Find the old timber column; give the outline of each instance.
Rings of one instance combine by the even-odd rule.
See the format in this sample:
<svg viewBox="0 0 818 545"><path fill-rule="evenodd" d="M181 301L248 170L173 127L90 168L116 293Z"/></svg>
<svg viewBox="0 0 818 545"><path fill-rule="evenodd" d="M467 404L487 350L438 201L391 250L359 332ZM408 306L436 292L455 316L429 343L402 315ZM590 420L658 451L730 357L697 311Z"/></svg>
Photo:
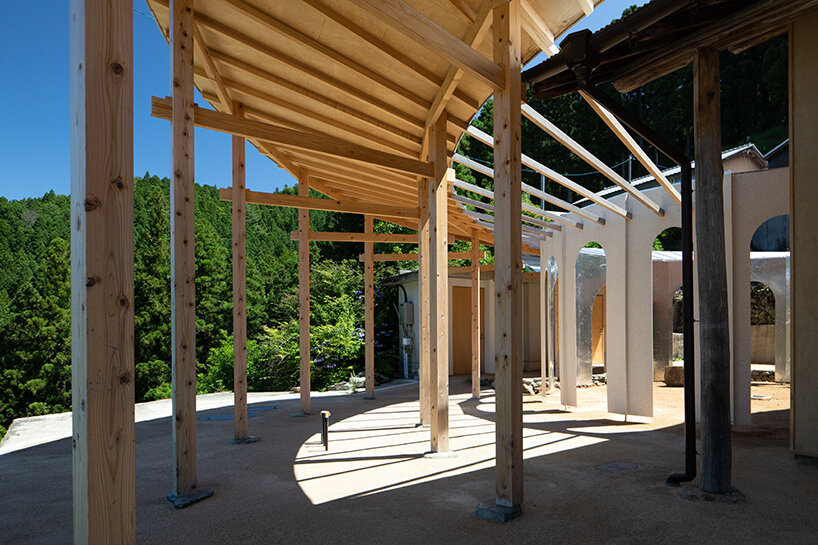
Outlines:
<svg viewBox="0 0 818 545"><path fill-rule="evenodd" d="M311 408L310 328L310 274L309 235L309 209L299 209L298 222L299 257L299 342L300 350L299 379L300 407L302 414L310 414ZM299 180L298 188L299 196L304 197L309 197L309 175L303 174Z"/></svg>
<svg viewBox="0 0 818 545"><path fill-rule="evenodd" d="M449 452L448 397L449 356L448 331L448 190L447 167L447 119L445 111L429 129L429 160L434 164L434 176L429 181L429 251L428 255L429 279L429 316L430 362L429 385L431 405L430 415L431 437L431 450L436 453Z"/></svg>
<svg viewBox="0 0 818 545"><path fill-rule="evenodd" d="M790 122L791 244L791 337L792 345L791 378L792 382L791 449L796 456L818 457L818 366L815 361L818 350L818 313L815 308L814 279L818 264L818 223L815 212L818 207L818 185L815 180L818 169L818 73L814 68L818 62L818 12L814 12L793 22L790 41Z"/></svg>
<svg viewBox="0 0 818 545"><path fill-rule="evenodd" d="M369 241L364 243L364 257L365 317L365 399L375 400L374 388L375 384L374 323L374 281L373 258L373 242ZM373 217L369 215L364 215L364 232L368 235L373 234Z"/></svg>
<svg viewBox="0 0 818 545"><path fill-rule="evenodd" d="M75 0L70 3L71 231L71 273L73 448L73 543L78 545L118 543L135 544L134 334L134 302L133 75L132 2L121 0Z"/></svg>
<svg viewBox="0 0 818 545"><path fill-rule="evenodd" d="M696 51L694 63L694 116L696 179L696 231L697 235L696 258L699 283L699 299L698 314L701 344L702 437L700 489L713 493L726 493L730 491L731 475L730 362L726 271L723 211L723 169L721 159L721 136L719 58L717 51L702 48Z"/></svg>
<svg viewBox="0 0 818 545"><path fill-rule="evenodd" d="M504 89L496 91L494 97L495 243L495 355L496 427L496 506L509 518L519 514L523 498L522 415L522 310L521 171L521 55L520 0L512 0L495 8L493 14L493 41L494 61L502 70L505 82Z"/></svg>

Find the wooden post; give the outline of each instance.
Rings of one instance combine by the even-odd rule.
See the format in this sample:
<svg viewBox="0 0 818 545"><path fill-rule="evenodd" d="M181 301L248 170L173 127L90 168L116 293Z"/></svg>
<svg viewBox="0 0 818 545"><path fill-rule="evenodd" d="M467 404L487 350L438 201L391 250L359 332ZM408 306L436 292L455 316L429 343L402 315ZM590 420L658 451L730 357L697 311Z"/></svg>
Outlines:
<svg viewBox="0 0 818 545"><path fill-rule="evenodd" d="M721 136L719 58L717 51L702 48L697 50L694 62L694 117L696 177L696 228L697 238L696 255L699 283L699 302L698 315L701 339L702 439L700 488L706 492L717 493L729 493L731 479L730 362L723 209L723 169L721 159Z"/></svg>
<svg viewBox="0 0 818 545"><path fill-rule="evenodd" d="M481 256L480 249L479 232L477 229L472 229L471 252L472 315L471 342L472 368L472 398L479 399L481 390L480 383L481 371L480 367L481 357L481 348L480 337L481 333L480 322L480 262Z"/></svg>
<svg viewBox="0 0 818 545"><path fill-rule="evenodd" d="M133 73L132 2L120 0L75 0L70 3L71 215L71 267L73 450L73 527L75 544L135 543L134 337L133 270L134 256L133 201Z"/></svg>
<svg viewBox="0 0 818 545"><path fill-rule="evenodd" d="M521 137L520 108L521 84L519 74L521 70L519 0L513 0L494 9L493 30L494 62L502 67L506 84L503 90L495 93L494 109L495 227L495 385L496 397L496 506L512 510L511 516L518 513L523 500L522 411L522 288L521 208Z"/></svg>
<svg viewBox="0 0 818 545"><path fill-rule="evenodd" d="M181 508L212 495L212 490L198 490L197 475L195 292L194 206L194 163L193 0L172 0L170 8L172 99L171 133L173 152L172 156L171 219L171 272L172 286L171 309L172 333L172 380L173 444L175 456L174 490L168 497L175 507Z"/></svg>
<svg viewBox="0 0 818 545"><path fill-rule="evenodd" d="M541 371L541 397L545 400L550 387L551 379L548 373L548 343L547 334L549 329L548 324L548 255L545 241L540 241L540 248L539 304L540 316L540 349Z"/></svg>
<svg viewBox="0 0 818 545"><path fill-rule="evenodd" d="M429 157L434 167L434 177L429 180L429 283L430 309L429 313L430 357L431 439L431 450L438 453L449 451L448 404L449 353L448 346L448 189L447 172L447 118L444 112L429 129Z"/></svg>
<svg viewBox="0 0 818 545"><path fill-rule="evenodd" d="M375 366L374 357L374 283L373 260L373 242L364 242L364 251L365 313L365 381L366 389L365 398L371 400L375 398L374 391L374 370ZM373 217L369 215L364 215L365 222L364 229L365 233L373 233Z"/></svg>
<svg viewBox="0 0 818 545"><path fill-rule="evenodd" d="M309 230L309 218L310 214L308 209L300 209L298 217L299 257L299 329L300 351L300 405L302 414L310 414L311 408L311 368L310 311L310 262L308 234ZM299 179L298 190L299 196L309 197L309 176L305 174Z"/></svg>
<svg viewBox="0 0 818 545"><path fill-rule="evenodd" d="M429 182L427 178L422 178L419 187L419 201L420 217L418 231L419 242L418 246L418 268L420 329L419 334L419 387L420 421L422 425L427 426L431 425L431 400L429 375L430 371L430 356L431 352L429 332L430 310L429 281L429 255L430 251L429 224Z"/></svg>
<svg viewBox="0 0 818 545"><path fill-rule="evenodd" d="M233 190L232 209L233 275L233 320L234 380L234 441L240 442L248 439L247 414L247 343L246 312L246 238L245 183L245 142L242 137L232 136L232 186ZM244 104L236 103L234 107L234 114L240 117L244 117Z"/></svg>

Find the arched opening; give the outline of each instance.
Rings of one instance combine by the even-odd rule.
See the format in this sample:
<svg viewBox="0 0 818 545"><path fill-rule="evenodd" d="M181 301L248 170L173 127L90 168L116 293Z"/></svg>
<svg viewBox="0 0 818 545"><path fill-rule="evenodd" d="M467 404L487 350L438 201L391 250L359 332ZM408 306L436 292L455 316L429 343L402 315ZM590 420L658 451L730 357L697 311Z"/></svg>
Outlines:
<svg viewBox="0 0 818 545"><path fill-rule="evenodd" d="M654 240L652 247L653 312L653 358L654 382L666 382L666 373L680 374L678 370L666 371L670 367L683 365L681 353L682 340L681 323L681 262L681 230L678 226L664 229ZM669 374L667 378L674 385L681 385L678 380L674 380Z"/></svg>
<svg viewBox="0 0 818 545"><path fill-rule="evenodd" d="M790 287L789 216L785 214L768 219L758 226L751 239L749 251L750 308L749 317L749 337L746 341L750 348L742 356L742 360L750 365L750 405L753 424L777 427L786 427L788 420L788 410L790 406Z"/></svg>
<svg viewBox="0 0 818 545"><path fill-rule="evenodd" d="M589 385L594 383L594 361L595 345L602 345L602 363L598 375L604 374L605 368L604 348L605 344L604 295L604 288L606 280L606 254L601 245L595 242L589 242L578 254L576 264L576 320L577 364L577 385ZM603 317L594 321L595 307L597 307L597 314Z"/></svg>

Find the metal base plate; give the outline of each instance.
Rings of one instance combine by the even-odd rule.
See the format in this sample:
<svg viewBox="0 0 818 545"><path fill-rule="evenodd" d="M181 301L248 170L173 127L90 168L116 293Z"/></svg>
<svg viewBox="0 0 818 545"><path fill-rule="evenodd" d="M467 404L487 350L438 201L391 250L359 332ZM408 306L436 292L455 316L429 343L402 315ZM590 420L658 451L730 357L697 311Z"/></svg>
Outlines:
<svg viewBox="0 0 818 545"><path fill-rule="evenodd" d="M475 515L480 518L502 522L507 522L515 518L519 517L522 513L520 506L506 507L497 505L493 500L476 506Z"/></svg>
<svg viewBox="0 0 818 545"><path fill-rule="evenodd" d="M178 496L174 494L168 494L166 497L169 502L177 509L182 509L207 498L213 496L214 492L211 490L201 490L196 493L184 496Z"/></svg>

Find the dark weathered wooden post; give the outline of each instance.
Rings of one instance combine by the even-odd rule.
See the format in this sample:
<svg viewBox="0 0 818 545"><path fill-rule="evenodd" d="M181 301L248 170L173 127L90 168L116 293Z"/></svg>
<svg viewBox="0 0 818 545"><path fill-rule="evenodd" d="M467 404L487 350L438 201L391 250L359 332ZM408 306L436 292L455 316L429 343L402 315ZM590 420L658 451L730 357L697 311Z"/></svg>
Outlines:
<svg viewBox="0 0 818 545"><path fill-rule="evenodd" d="M723 206L723 169L721 159L721 134L719 64L718 51L702 48L697 50L694 63L694 121L696 173L695 202L696 234L697 244L695 256L698 271L699 301L698 317L700 324L701 351L702 439L700 488L705 492L718 493L729 493L731 480L730 362Z"/></svg>

